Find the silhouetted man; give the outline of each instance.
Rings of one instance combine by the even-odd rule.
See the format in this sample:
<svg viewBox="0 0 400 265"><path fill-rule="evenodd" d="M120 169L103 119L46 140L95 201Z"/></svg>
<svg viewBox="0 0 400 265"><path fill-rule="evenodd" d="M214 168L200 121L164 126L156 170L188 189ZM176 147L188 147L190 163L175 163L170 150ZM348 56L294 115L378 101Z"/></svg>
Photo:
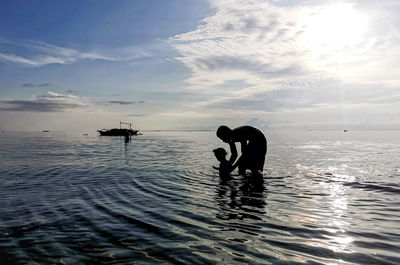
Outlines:
<svg viewBox="0 0 400 265"><path fill-rule="evenodd" d="M223 125L218 128L216 133L219 138L230 145L231 157L229 161L233 164L237 157L237 152L235 142L241 142L241 155L238 160L239 174L245 174L247 169L251 170L253 175L259 175L263 170L267 148L267 141L263 133L258 129L251 126L243 126L236 128L232 130L228 127Z"/></svg>

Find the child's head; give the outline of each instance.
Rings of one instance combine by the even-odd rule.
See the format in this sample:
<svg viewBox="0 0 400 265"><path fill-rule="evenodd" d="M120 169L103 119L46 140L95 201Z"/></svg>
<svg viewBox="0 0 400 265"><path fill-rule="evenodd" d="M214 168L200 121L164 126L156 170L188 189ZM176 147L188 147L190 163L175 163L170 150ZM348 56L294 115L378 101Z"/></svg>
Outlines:
<svg viewBox="0 0 400 265"><path fill-rule="evenodd" d="M226 160L226 157L227 153L224 148L218 148L213 150L214 154L218 161L221 161L219 162Z"/></svg>

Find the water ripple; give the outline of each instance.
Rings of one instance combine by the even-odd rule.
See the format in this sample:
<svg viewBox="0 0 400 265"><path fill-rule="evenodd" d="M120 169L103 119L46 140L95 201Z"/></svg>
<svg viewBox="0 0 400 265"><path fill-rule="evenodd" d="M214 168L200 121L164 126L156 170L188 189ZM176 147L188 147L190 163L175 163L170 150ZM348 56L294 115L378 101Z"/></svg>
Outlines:
<svg viewBox="0 0 400 265"><path fill-rule="evenodd" d="M157 133L141 136L126 144L119 138L73 136L61 134L22 134L12 135L3 133L0 137L0 174L2 178L0 198L0 264L124 264L129 263L170 264L306 264L400 264L399 201L400 184L397 178L399 167L394 155L400 151L400 143L373 138L360 140L328 135L312 135L302 138L282 135L269 137L270 145L265 173L262 179L233 175L231 179L221 180L211 166L217 164L210 150L221 145L212 133Z"/></svg>

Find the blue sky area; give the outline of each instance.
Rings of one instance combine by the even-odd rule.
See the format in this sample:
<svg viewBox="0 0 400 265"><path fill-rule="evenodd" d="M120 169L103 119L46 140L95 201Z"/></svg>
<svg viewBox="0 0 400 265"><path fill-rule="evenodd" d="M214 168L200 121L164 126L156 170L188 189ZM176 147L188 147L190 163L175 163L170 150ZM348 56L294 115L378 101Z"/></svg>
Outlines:
<svg viewBox="0 0 400 265"><path fill-rule="evenodd" d="M396 60L400 56L399 20L400 3L392 1L280 1L202 0L68 1L4 1L0 5L0 130L39 130L43 128L55 130L90 130L115 126L121 120L132 121L143 129L212 129L221 124L233 126L250 124L263 128L309 128L332 129L348 127L363 129L399 129L400 66Z"/></svg>

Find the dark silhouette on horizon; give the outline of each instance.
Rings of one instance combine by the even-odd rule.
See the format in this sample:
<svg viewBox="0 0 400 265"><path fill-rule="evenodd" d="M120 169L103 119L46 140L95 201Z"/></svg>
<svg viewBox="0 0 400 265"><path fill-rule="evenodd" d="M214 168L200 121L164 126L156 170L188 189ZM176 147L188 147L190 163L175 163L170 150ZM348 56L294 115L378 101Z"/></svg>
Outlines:
<svg viewBox="0 0 400 265"><path fill-rule="evenodd" d="M235 165L238 165L239 175L245 175L247 169L251 171L253 176L258 176L262 173L264 166L265 158L267 150L267 141L263 133L258 129L254 127L250 126L241 126L236 128L232 130L228 127L222 124L217 130L216 134L223 142L228 143L230 147L231 155L229 161L232 165L236 161ZM238 156L235 142L239 142L241 145L241 156L236 160L237 156Z"/></svg>
<svg viewBox="0 0 400 265"><path fill-rule="evenodd" d="M129 131L126 131L124 136L125 138L125 143L126 143L130 142L131 138L131 133L130 135Z"/></svg>
<svg viewBox="0 0 400 265"><path fill-rule="evenodd" d="M120 122L120 128L105 129L97 130L99 132L100 136L125 136L128 132L131 136L134 135L138 135L139 130L135 129L132 129L132 123ZM129 128L122 128L122 125L129 125Z"/></svg>

